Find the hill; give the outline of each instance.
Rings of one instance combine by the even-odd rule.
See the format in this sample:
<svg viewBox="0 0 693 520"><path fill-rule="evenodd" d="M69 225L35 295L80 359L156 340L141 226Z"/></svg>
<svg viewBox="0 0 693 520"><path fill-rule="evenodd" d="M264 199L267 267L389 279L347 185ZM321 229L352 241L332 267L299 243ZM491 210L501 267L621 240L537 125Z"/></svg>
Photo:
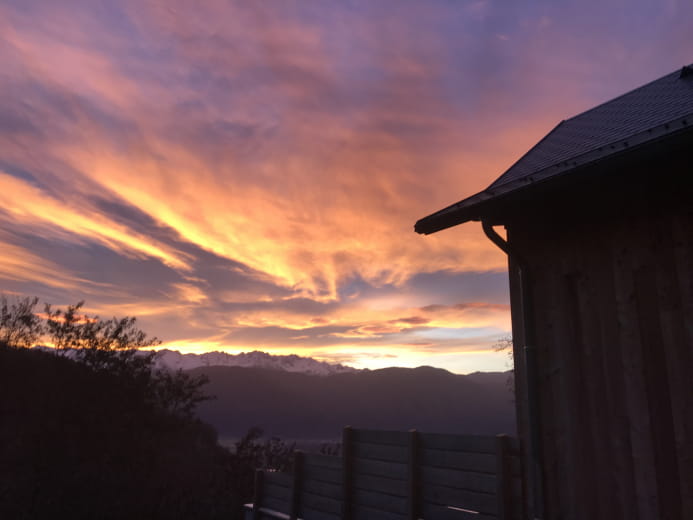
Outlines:
<svg viewBox="0 0 693 520"><path fill-rule="evenodd" d="M422 367L413 369L397 368L334 374L322 377L300 373L258 368L224 367L195 368L190 374L205 374L210 382L205 391L217 398L200 404L198 412L201 419L215 426L221 437L234 438L241 436L250 426L259 426L269 435L295 439L336 439L345 425L378 429L408 430L414 428L427 432L485 434L515 433L514 405L507 384L508 373L481 373L466 375L456 375L441 369Z"/></svg>
<svg viewBox="0 0 693 520"><path fill-rule="evenodd" d="M67 518L76 519L167 518L231 518L242 499L232 494L235 484L230 472L233 462L231 455L219 445L213 428L196 420L175 415L153 403L149 395L149 385L116 372L97 371L77 361L35 349L10 348L0 344L0 518Z"/></svg>

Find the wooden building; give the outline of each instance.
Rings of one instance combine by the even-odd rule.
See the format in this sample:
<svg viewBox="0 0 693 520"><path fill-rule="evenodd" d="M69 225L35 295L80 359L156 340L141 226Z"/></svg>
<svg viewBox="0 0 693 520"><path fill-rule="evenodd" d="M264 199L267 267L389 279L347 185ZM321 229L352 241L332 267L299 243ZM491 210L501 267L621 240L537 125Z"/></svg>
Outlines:
<svg viewBox="0 0 693 520"><path fill-rule="evenodd" d="M508 254L517 393L518 427L522 445L528 518L591 520L693 519L693 69L690 65L561 123L485 190L418 221L415 230L426 235L469 221L481 221L488 237ZM502 238L493 226L505 226L507 239Z"/></svg>

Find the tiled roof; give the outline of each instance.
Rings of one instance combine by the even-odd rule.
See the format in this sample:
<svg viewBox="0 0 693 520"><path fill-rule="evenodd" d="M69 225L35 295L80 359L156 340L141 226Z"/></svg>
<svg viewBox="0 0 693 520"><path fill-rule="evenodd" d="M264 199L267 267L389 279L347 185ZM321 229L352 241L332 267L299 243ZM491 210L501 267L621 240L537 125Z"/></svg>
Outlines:
<svg viewBox="0 0 693 520"><path fill-rule="evenodd" d="M562 122L549 133L485 190L422 219L416 225L416 232L431 233L466 221L483 217L469 212L472 207L517 190L527 188L534 183L568 173L576 167L601 159L622 151L626 148L642 144L685 126L693 125L693 65L672 73Z"/></svg>

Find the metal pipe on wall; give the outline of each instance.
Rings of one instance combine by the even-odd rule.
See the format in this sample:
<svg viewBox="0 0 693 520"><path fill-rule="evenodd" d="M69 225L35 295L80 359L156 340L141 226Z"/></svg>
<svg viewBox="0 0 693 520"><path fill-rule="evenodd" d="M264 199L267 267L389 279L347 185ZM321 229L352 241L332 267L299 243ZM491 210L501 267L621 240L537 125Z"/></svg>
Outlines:
<svg viewBox="0 0 693 520"><path fill-rule="evenodd" d="M529 458L531 466L528 472L532 494L530 517L536 520L542 519L544 515L543 510L542 459L539 428L538 375L536 353L536 333L534 325L533 307L530 284L530 271L526 262L495 230L490 222L482 220L482 227L486 236L517 265L520 290L521 314L521 319L524 335L524 369L526 384L527 419L529 431Z"/></svg>

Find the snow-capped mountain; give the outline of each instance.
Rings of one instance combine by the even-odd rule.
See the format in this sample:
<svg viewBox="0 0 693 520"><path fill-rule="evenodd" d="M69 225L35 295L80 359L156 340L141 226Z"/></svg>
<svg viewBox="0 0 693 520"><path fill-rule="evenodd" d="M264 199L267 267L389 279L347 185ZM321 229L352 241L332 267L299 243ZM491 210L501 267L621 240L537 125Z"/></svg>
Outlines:
<svg viewBox="0 0 693 520"><path fill-rule="evenodd" d="M311 358L294 355L272 355L260 351L256 351L234 355L216 351L200 354L183 354L177 351L165 349L158 351L156 359L158 365L164 367L175 370L179 369L188 370L199 367L218 366L231 366L260 368L325 376L338 373L355 372L356 369L339 364L332 364L315 360Z"/></svg>

